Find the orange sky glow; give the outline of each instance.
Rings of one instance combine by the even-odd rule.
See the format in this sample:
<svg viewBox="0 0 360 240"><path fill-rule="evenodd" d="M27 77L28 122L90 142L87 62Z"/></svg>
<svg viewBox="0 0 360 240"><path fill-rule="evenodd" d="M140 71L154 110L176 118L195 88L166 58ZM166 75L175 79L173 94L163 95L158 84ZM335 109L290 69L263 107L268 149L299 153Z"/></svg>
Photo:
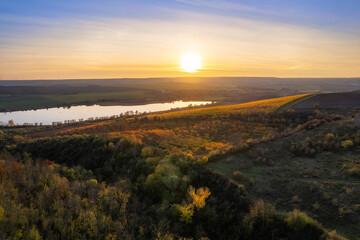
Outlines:
<svg viewBox="0 0 360 240"><path fill-rule="evenodd" d="M340 34L334 30L281 22L230 16L222 16L212 14L172 10L176 17L169 19L144 19L107 17L87 19L58 19L49 21L41 27L35 27L27 31L10 37L13 39L0 45L0 79L47 79L92 78L151 77L216 76L263 76L286 77L360 77L360 33L344 31ZM196 52L202 59L202 68L193 72L182 71L180 64L181 57L188 52ZM46 21L42 19L24 17L16 20L21 22L32 21Z"/></svg>

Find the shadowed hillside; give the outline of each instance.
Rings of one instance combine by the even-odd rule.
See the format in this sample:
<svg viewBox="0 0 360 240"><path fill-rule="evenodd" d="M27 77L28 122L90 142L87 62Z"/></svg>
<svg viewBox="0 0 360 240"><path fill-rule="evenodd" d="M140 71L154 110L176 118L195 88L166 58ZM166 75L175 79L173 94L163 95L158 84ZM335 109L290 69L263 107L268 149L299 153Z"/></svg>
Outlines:
<svg viewBox="0 0 360 240"><path fill-rule="evenodd" d="M317 107L320 108L332 109L351 108L360 108L360 94L359 90L354 92L336 93L325 93L319 94L297 104L293 106L293 108L298 109L305 109Z"/></svg>

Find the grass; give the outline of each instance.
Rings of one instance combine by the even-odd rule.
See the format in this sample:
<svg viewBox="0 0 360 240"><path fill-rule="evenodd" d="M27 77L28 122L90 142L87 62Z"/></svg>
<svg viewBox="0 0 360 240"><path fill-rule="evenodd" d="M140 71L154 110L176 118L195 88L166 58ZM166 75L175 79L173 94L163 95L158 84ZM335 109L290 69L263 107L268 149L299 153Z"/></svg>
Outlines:
<svg viewBox="0 0 360 240"><path fill-rule="evenodd" d="M51 99L49 99L45 96L37 95L39 96L18 96L0 97L0 109L3 110L3 109L15 111L13 110L21 110L25 109L36 108L52 106L56 105L58 102Z"/></svg>
<svg viewBox="0 0 360 240"><path fill-rule="evenodd" d="M122 91L120 92L98 93L82 93L78 94L62 95L46 95L46 99L47 98L57 102L65 104L70 104L76 102L80 103L83 102L93 101L104 100L128 100L135 99L148 98L149 94L144 93L146 92L138 91L132 91L126 92Z"/></svg>
<svg viewBox="0 0 360 240"><path fill-rule="evenodd" d="M89 93L67 94L47 94L35 95L13 96L0 96L0 110L12 110L10 111L53 107L75 104L94 103L98 103L102 101L121 101L126 103L144 101L151 101L154 99L152 95L145 91L119 91L121 92Z"/></svg>
<svg viewBox="0 0 360 240"><path fill-rule="evenodd" d="M213 115L222 115L232 113L269 113L275 111L284 105L297 99L300 99L304 97L308 96L308 94L303 94L305 95L300 95L284 97L272 99L263 100L240 104L224 106L216 107L203 108L199 109L188 110L176 112L172 112L160 114L153 114L148 117L156 116L164 118L182 117L187 116L192 116L196 115L200 116L208 115L206 116Z"/></svg>
<svg viewBox="0 0 360 240"><path fill-rule="evenodd" d="M280 113L290 108L296 104L302 102L315 96L319 94L305 94L304 96L293 100L294 101L291 101L283 105L277 109L277 112L281 112Z"/></svg>
<svg viewBox="0 0 360 240"><path fill-rule="evenodd" d="M355 176L350 177L347 169L355 164L360 157L360 151L349 151L337 153L336 152L329 154L325 152L312 158L302 157L295 157L287 150L289 143L296 141L303 141L307 137L311 138L319 134L324 135L329 132L336 134L335 129L341 127L341 123L331 122L314 129L304 131L288 137L255 145L247 152L229 156L207 164L208 168L219 171L231 178L233 171L239 171L249 179L254 179L253 185L246 185L246 189L257 198L261 198L276 205L279 210L284 211L291 211L295 209L299 209L305 212L328 228L335 229L340 233L350 239L359 239L360 233L360 222L355 220L351 222L351 214L358 216L352 208L359 200L358 194L360 190L360 179ZM261 164L257 164L255 160L259 156L268 158L274 160L274 165L270 166ZM300 200L296 202L290 200L297 194ZM349 216L339 214L339 209L343 209ZM313 203L319 203L320 207L314 210ZM326 200L323 196L324 192L329 196ZM336 199L338 205L334 206L333 199ZM344 191L348 189L352 191Z"/></svg>
<svg viewBox="0 0 360 240"><path fill-rule="evenodd" d="M143 83L127 84L123 86L131 87L135 87L138 88L156 90L162 89L171 90L204 90L204 84L200 83L191 83L179 82L165 81L167 82ZM221 84L209 84L205 86L206 91L207 90L208 90L230 89L230 87L222 87Z"/></svg>

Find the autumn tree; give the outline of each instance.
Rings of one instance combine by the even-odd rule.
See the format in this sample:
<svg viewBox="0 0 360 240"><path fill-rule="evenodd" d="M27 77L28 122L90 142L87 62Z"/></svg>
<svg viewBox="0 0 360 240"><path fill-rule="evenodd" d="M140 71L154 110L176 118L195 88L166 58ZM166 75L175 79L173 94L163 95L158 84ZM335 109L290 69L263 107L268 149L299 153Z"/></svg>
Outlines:
<svg viewBox="0 0 360 240"><path fill-rule="evenodd" d="M188 223L191 223L192 219L192 217L194 214L194 208L198 209L198 210L204 207L206 199L210 196L211 192L210 191L207 187L203 188L200 188L196 190L193 186L190 186L188 192L188 193L190 197L190 201L188 202L183 202L183 204L178 204L176 205L176 209L180 218L180 221Z"/></svg>
<svg viewBox="0 0 360 240"><path fill-rule="evenodd" d="M191 186L190 185L188 192L188 193L192 200L192 204L198 209L200 209L204 207L205 205L205 200L209 197L211 193L209 189L207 187L203 188L200 188L195 191L195 188Z"/></svg>
<svg viewBox="0 0 360 240"><path fill-rule="evenodd" d="M8 126L12 126L10 127L15 126L15 124L13 120L9 120L8 122Z"/></svg>

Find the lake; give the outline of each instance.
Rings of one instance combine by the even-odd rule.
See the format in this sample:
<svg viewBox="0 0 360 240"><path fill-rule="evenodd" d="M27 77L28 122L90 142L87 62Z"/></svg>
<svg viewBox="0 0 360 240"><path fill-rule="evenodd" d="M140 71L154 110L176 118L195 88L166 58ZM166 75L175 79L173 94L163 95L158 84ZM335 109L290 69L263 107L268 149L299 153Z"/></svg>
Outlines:
<svg viewBox="0 0 360 240"><path fill-rule="evenodd" d="M54 122L62 122L70 120L80 121L80 119L84 120L88 120L92 118L99 118L115 116L131 112L134 114L137 113L165 111L177 108L182 108L190 106L188 105L197 106L210 104L213 102L205 101L196 101L192 102L174 101L176 102L164 103L156 103L140 105L122 106L123 105L107 106L96 105L88 106L84 105L74 106L67 108L55 108L32 110L8 112L0 113L0 124L2 125L7 124L9 120L13 120L17 124L21 125L26 124L30 124L41 123L45 125L50 125Z"/></svg>

